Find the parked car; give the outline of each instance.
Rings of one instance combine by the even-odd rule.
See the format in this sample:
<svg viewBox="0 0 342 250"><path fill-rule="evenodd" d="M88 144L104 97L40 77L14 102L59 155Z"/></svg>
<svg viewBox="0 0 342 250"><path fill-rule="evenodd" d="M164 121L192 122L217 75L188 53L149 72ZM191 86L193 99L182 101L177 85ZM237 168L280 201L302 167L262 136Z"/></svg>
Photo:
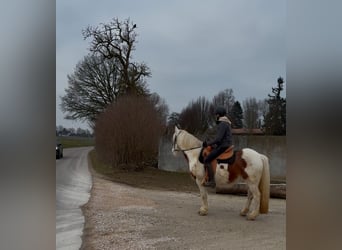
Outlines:
<svg viewBox="0 0 342 250"><path fill-rule="evenodd" d="M63 145L59 142L57 140L56 145L56 159L64 158L63 157Z"/></svg>

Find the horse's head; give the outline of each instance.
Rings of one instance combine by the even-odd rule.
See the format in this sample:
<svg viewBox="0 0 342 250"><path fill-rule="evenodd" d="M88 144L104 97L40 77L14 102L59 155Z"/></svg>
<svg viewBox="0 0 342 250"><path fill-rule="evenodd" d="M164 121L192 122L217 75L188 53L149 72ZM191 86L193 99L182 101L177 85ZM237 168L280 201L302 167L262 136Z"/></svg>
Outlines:
<svg viewBox="0 0 342 250"><path fill-rule="evenodd" d="M172 151L175 156L178 151L180 151L184 152L189 151L201 148L202 144L202 142L194 136L189 133L185 130L183 130L175 126L175 131L173 135L172 142Z"/></svg>
<svg viewBox="0 0 342 250"><path fill-rule="evenodd" d="M178 151L180 151L181 150L179 145L178 144L179 137L178 139L179 134L183 131L180 129L176 126L175 125L175 129L172 139L172 153L176 156Z"/></svg>

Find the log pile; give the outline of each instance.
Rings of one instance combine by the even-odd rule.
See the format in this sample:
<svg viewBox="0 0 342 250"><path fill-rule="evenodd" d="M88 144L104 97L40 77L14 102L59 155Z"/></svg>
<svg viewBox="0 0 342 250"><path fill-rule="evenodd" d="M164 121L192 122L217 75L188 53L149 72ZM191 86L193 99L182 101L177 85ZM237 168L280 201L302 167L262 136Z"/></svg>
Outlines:
<svg viewBox="0 0 342 250"><path fill-rule="evenodd" d="M244 183L237 183L230 187L222 186L217 186L216 189L216 193L221 194L232 194L243 195L247 195L247 185ZM273 198L279 198L286 199L286 184L270 184L270 197Z"/></svg>

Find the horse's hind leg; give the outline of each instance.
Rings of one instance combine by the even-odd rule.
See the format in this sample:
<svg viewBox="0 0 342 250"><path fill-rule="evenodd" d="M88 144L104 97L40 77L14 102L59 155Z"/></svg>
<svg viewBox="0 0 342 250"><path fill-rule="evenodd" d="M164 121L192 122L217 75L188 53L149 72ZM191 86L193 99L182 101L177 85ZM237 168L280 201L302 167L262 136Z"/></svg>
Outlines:
<svg viewBox="0 0 342 250"><path fill-rule="evenodd" d="M249 187L248 189L247 200L244 207L240 212L241 217L242 216L246 216L249 211L249 210L251 203L253 197L251 191L250 192Z"/></svg>
<svg viewBox="0 0 342 250"><path fill-rule="evenodd" d="M260 205L260 192L257 184L253 183L251 184L250 182L248 183L249 189L252 195L252 198L250 206L250 211L247 215L247 219L249 220L253 220L259 215Z"/></svg>
<svg viewBox="0 0 342 250"><path fill-rule="evenodd" d="M198 178L196 178L196 182L198 187L199 187L201 199L202 201L202 205L198 213L203 216L208 214L208 196L206 188L202 185L202 179Z"/></svg>

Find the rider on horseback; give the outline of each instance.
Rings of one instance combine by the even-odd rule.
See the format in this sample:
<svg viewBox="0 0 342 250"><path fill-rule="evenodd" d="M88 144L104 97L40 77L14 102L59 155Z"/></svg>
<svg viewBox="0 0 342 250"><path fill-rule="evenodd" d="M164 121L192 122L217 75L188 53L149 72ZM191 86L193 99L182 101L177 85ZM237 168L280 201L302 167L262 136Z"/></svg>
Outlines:
<svg viewBox="0 0 342 250"><path fill-rule="evenodd" d="M215 187L216 185L213 170L211 164L212 161L214 160L222 153L232 145L231 122L226 115L226 109L223 107L217 107L215 111L217 130L216 138L210 142L204 141L202 146L204 148L208 146L214 146L210 154L204 159L204 163L208 170L209 180L203 185L206 186Z"/></svg>

